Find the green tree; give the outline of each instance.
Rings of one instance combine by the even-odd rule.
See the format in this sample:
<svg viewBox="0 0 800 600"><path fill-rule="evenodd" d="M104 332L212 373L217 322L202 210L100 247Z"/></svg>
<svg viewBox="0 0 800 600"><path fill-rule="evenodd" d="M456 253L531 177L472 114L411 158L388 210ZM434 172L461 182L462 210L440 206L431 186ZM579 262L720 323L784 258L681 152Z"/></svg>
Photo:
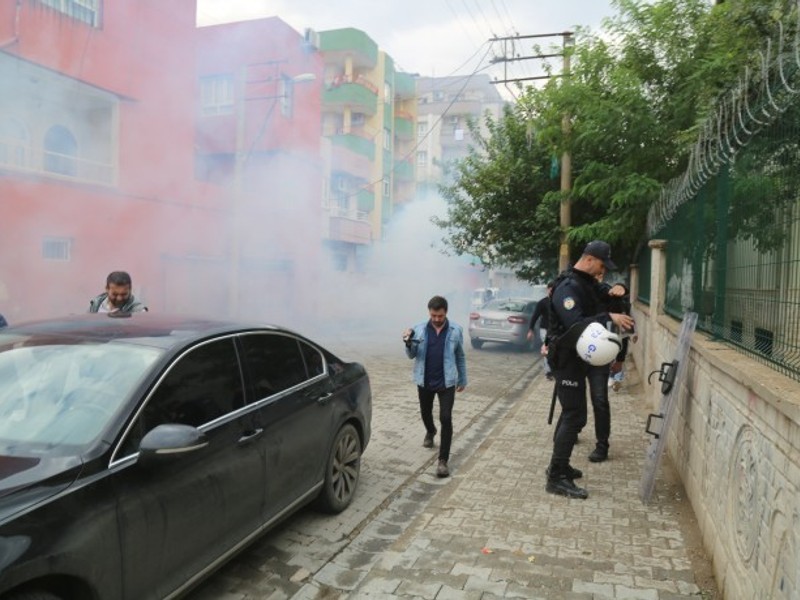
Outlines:
<svg viewBox="0 0 800 600"><path fill-rule="evenodd" d="M530 281L538 281L552 275L557 265L553 249L557 247L558 233L558 214L551 207L542 205L541 200L549 192L558 188L558 180L551 177L551 154L536 139L521 106L506 106L498 120L487 113L484 118L487 133L483 134L478 123L468 123L476 145L471 147L468 156L451 167L453 183L439 187L440 191L449 204L447 217L434 218L434 222L445 230L445 244L458 255L469 254L476 256L487 266L510 266L516 268L519 276Z"/></svg>
<svg viewBox="0 0 800 600"><path fill-rule="evenodd" d="M567 233L574 255L588 240L602 238L613 244L615 262L623 266L635 260L646 239L646 214L665 183L684 172L702 120L711 112L715 99L735 84L745 64L752 63L754 51L764 46L766 34L774 35L776 21L793 9L790 0L730 0L713 8L707 0L616 0L617 15L605 21L601 35L579 29L571 55L571 71L568 77L552 77L543 88L527 88L514 109L507 111L501 123L488 123L490 135L455 170L456 180L442 190L450 203L448 216L437 222L449 232L445 240L457 253L472 252L491 265L513 265L520 277L533 281L542 268L556 264L559 232L558 212L563 196L548 172L551 157L570 152L573 168L571 226Z"/></svg>

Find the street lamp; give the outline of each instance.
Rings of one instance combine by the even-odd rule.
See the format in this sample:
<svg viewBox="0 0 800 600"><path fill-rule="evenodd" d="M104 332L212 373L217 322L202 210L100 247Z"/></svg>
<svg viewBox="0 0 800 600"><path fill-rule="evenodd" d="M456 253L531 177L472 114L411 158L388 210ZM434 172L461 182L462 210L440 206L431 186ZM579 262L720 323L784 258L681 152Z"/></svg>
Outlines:
<svg viewBox="0 0 800 600"><path fill-rule="evenodd" d="M235 156L233 184L231 254L228 309L231 317L238 316L239 305L241 248L240 243L240 206L243 194L243 183L246 164L255 146L262 137L270 121L278 100L293 101L293 84L316 81L315 73L304 73L291 77L280 76L277 72L280 64L287 62L285 59L252 65L245 65L240 68L236 96L236 123ZM246 101L271 100L271 104L264 115L261 126L248 148L246 144ZM280 83L285 86L282 93L247 97L246 91L248 83ZM275 66L276 74L261 80L247 81L247 73L250 68L263 65ZM292 113L285 113L289 117Z"/></svg>

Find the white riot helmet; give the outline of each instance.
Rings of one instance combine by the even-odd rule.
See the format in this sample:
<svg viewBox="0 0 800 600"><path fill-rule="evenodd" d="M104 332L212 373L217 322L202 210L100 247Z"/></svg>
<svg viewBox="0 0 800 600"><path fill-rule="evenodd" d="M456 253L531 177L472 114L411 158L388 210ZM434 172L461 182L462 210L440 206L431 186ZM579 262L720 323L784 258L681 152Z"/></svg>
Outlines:
<svg viewBox="0 0 800 600"><path fill-rule="evenodd" d="M596 366L601 366L609 364L614 361L621 348L621 342L618 335L609 331L600 324L596 322L592 322L586 328L577 340L576 349L579 357L591 365Z"/></svg>

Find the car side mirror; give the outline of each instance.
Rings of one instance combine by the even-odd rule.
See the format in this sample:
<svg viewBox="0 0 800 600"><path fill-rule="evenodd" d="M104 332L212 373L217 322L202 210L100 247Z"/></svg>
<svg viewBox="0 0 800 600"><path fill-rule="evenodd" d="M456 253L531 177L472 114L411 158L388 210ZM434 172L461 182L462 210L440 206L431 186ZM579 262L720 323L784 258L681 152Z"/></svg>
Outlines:
<svg viewBox="0 0 800 600"><path fill-rule="evenodd" d="M178 424L163 424L154 428L143 437L139 449L139 461L149 462L163 460L169 457L174 457L199 450L208 444L205 434L197 428L188 425Z"/></svg>

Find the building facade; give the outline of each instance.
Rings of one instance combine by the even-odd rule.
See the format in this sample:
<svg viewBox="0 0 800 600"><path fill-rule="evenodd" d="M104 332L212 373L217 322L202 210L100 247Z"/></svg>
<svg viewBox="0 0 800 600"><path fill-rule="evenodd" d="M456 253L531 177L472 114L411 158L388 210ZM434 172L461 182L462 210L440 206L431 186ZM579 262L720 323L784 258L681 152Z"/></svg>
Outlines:
<svg viewBox="0 0 800 600"><path fill-rule="evenodd" d="M212 277L225 253L225 237L216 224L226 209L212 188L195 180L193 151L195 87L194 63L195 0L176 0L167 7L159 0L139 0L136 4L95 0L75 2L1 0L0 11L0 193L3 199L3 217L0 221L0 310L12 323L24 319L86 311L90 297L103 290L107 273L117 269L131 271L135 292L154 309L193 307L208 313L224 309L224 295L200 286L198 280ZM191 264L193 270L176 276L175 264Z"/></svg>
<svg viewBox="0 0 800 600"><path fill-rule="evenodd" d="M471 120L476 122L482 132L486 132L484 115L488 112L495 120L501 115L505 102L486 73L471 76L429 77L416 78L417 114L416 139L417 143L415 158L417 185L428 193L435 193L436 186L446 182L445 168L454 161L466 157L473 139L467 123Z"/></svg>

